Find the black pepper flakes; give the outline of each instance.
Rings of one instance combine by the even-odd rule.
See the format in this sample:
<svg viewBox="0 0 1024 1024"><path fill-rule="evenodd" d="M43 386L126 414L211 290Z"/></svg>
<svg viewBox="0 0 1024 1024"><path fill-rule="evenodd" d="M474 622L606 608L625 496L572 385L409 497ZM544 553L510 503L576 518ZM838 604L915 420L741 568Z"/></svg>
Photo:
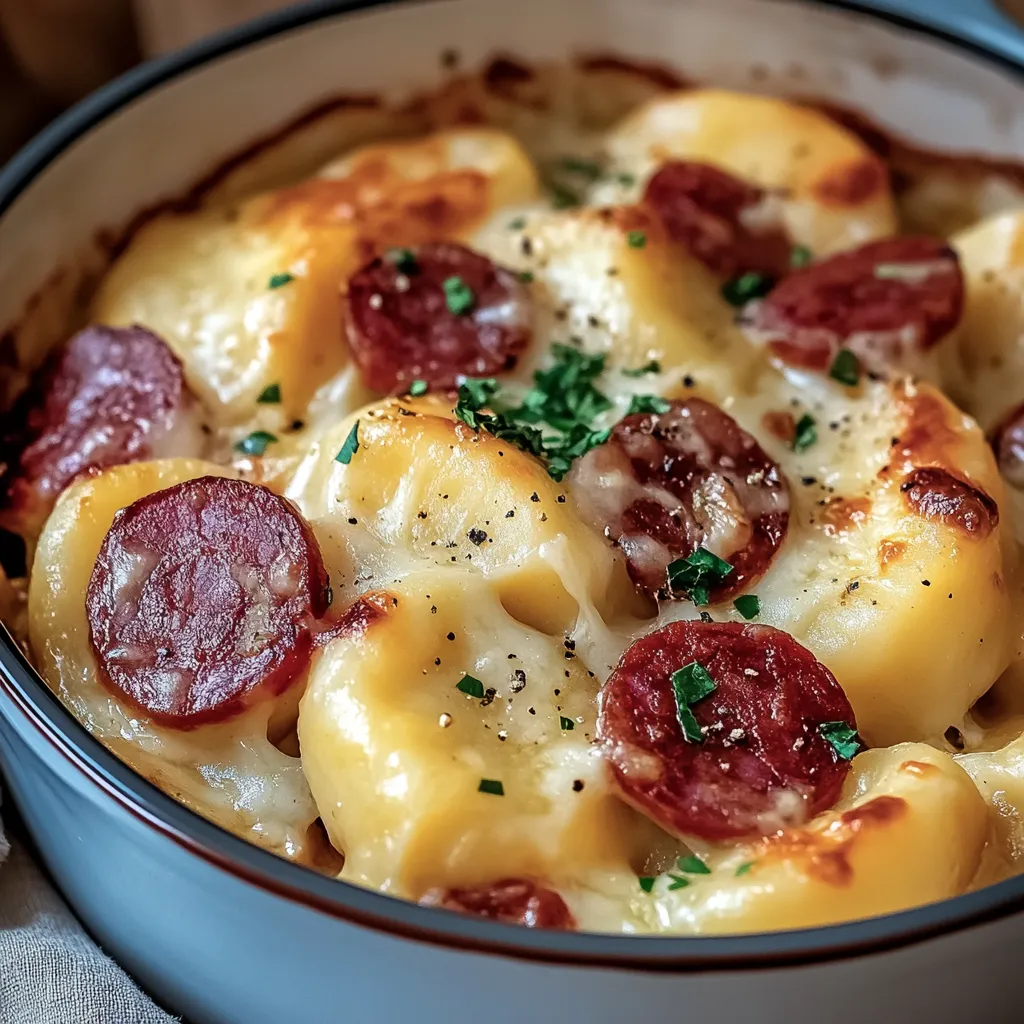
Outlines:
<svg viewBox="0 0 1024 1024"><path fill-rule="evenodd" d="M455 633L451 631L447 633L447 638L449 641L453 641L457 638Z"/></svg>
<svg viewBox="0 0 1024 1024"><path fill-rule="evenodd" d="M530 501L534 502L538 502L541 500L538 492L534 491L531 495Z"/></svg>
<svg viewBox="0 0 1024 1024"><path fill-rule="evenodd" d="M505 518L514 518L515 514L515 510L509 510L509 511L505 513Z"/></svg>
<svg viewBox="0 0 1024 1024"><path fill-rule="evenodd" d="M575 779L572 784L572 788L574 792L581 792L584 788L585 784L583 780L579 779Z"/></svg>
<svg viewBox="0 0 1024 1024"><path fill-rule="evenodd" d="M474 527L469 530L467 534L468 538L474 545L479 546L487 540L487 534L484 530Z"/></svg>
<svg viewBox="0 0 1024 1024"><path fill-rule="evenodd" d="M356 517L350 517L347 522L351 525L355 525L359 522L358 521Z"/></svg>

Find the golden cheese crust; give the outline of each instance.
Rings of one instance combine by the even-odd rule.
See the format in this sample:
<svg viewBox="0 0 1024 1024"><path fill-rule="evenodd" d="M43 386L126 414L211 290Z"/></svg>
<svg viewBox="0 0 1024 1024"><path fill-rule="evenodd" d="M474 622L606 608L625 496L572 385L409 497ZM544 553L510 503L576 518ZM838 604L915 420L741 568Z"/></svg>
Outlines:
<svg viewBox="0 0 1024 1024"><path fill-rule="evenodd" d="M251 841L361 885L415 900L521 879L553 891L579 928L658 934L714 934L815 926L902 910L1007 876L1024 860L1024 713L984 714L979 699L1020 691L1024 420L1020 477L1014 482L1011 433L994 455L989 437L1024 400L1024 222L1015 211L969 227L951 240L964 270L964 312L956 327L886 373L812 368L784 358L750 326L777 273L723 274L713 246L786 242L797 275L904 229L884 163L861 138L822 112L790 101L712 89L672 89L635 77L585 101L571 76L501 77L493 67L486 83L460 79L394 118L390 139L379 111L352 110L351 143L325 158L325 132L302 135L288 176L286 153L265 153L192 211L160 214L140 229L103 278L89 308L96 323L146 326L169 345L202 412L208 461L185 455L85 472L67 487L33 545L26 630L35 665L84 725L130 765L182 802ZM230 720L186 730L151 720L105 684L84 599L100 548L120 511L153 493L210 475L268 486L310 525L334 596L300 684ZM678 621L771 625L808 650L849 701L854 747L833 755L851 764L836 805L769 833L724 840L671 833L623 798L598 729L603 687L635 640ZM451 389L422 380L388 396L369 385L358 346L398 346L445 318L497 347L510 323L520 333L494 383ZM679 540L728 564L750 540L758 514L777 532L741 593L699 601L700 589L637 585ZM454 273L427 295L432 259L465 261L464 249L500 271L488 306ZM701 168L670 216L650 196L648 183L666 164ZM870 282L921 282L936 270L889 263L866 270ZM690 432L703 402L722 412L716 436ZM0 575L0 608L7 622L24 615L7 579ZM739 483L733 443L762 461ZM364 309L355 305L357 271L375 282ZM927 188L914 191L915 223L926 220ZM452 336L433 333L431 346L454 351Z"/></svg>

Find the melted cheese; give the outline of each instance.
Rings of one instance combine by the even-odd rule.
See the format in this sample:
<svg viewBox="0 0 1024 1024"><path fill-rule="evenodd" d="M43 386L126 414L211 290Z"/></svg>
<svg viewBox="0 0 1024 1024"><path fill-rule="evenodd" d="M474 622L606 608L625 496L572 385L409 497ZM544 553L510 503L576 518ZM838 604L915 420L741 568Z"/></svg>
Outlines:
<svg viewBox="0 0 1024 1024"><path fill-rule="evenodd" d="M656 167L669 158L711 163L747 182L780 195L779 214L791 238L821 256L896 233L895 211L884 167L863 142L818 111L779 99L711 89L691 89L652 99L628 116L606 139L605 145L617 168L633 173L642 184Z"/></svg>
<svg viewBox="0 0 1024 1024"><path fill-rule="evenodd" d="M265 703L224 724L209 725L183 732L160 725L118 698L100 682L90 640L84 597L97 555L116 512L141 497L177 483L205 475L231 475L220 466L196 460L172 459L118 467L78 481L63 493L40 538L31 575L28 610L30 642L34 660L46 681L89 731L144 777L183 803L231 831L289 858L308 860L311 852L308 830L318 816L297 758L284 754L268 740L268 731L280 731L296 695Z"/></svg>
<svg viewBox="0 0 1024 1024"><path fill-rule="evenodd" d="M599 750L593 744L598 684L558 638L538 634L509 615L487 578L454 568L411 575L401 584L370 596L381 616L361 633L332 641L315 667L300 708L299 731L305 771L332 838L348 854L342 878L416 899L432 886L474 885L506 877L538 877L558 882L591 869L640 865L654 829L615 797ZM486 689L483 699L461 692L456 686L468 674ZM502 784L504 796L481 791L482 779Z"/></svg>
<svg viewBox="0 0 1024 1024"><path fill-rule="evenodd" d="M412 143L401 141L370 146L327 166L319 178L251 198L235 206L160 216L142 228L103 281L91 310L92 320L112 324L142 323L164 337L184 363L189 384L206 403L216 424L230 428L232 440L256 426L276 432L293 420L305 418L312 399L326 381L347 412L371 397L348 369L342 296L347 278L374 255L391 246L467 237L498 207L536 199L537 176L517 141L495 130L467 129L442 133ZM280 387L281 405L259 406L256 398L273 383ZM286 283L270 286L278 275L291 275Z"/></svg>
<svg viewBox="0 0 1024 1024"><path fill-rule="evenodd" d="M988 430L997 424L1007 412L1024 400L1024 213L1015 211L1001 214L965 230L950 240L960 257L965 280L966 299L963 319L952 337L942 344L945 361L943 382L954 398Z"/></svg>
<svg viewBox="0 0 1024 1024"><path fill-rule="evenodd" d="M988 535L974 537L912 511L898 486L913 467L942 467L1005 503L992 457L976 425L929 385L865 380L857 389L778 366L742 333L714 275L674 244L639 201L646 179L664 159L707 161L769 192L761 211L819 256L897 232L893 203L881 164L857 138L813 110L780 100L701 88L650 98L600 138L603 114L569 131L557 118L581 101L563 81L551 110L458 91L435 99L433 116L500 108L545 159L582 152L608 165L572 209L554 209L540 194L537 172L516 137L489 127L456 127L415 139L375 142L331 160L311 179L198 212L160 216L142 229L102 283L91 312L97 321L146 324L172 344L215 429L210 463L181 459L123 467L77 482L64 494L39 541L28 611L33 654L46 679L92 733L159 786L223 826L286 855L309 860L309 829L319 813L346 860L343 878L417 900L428 890L526 875L559 890L583 929L704 934L827 924L945 898L1012 871L1023 847L1020 740L953 759L926 745L952 725L971 731L971 707L1019 654L1017 549L1006 516ZM660 874L685 850L618 799L593 738L599 687L635 637L700 610L684 600L653 607L635 593L621 553L603 537L594 483L575 475L555 484L537 459L453 419L450 397L381 400L364 387L345 350L343 289L350 274L383 248L459 239L531 279L533 343L502 383L514 400L561 341L607 357L598 386L613 402L592 426L611 427L636 395L701 396L722 405L780 465L791 486L789 532L766 574L754 585L764 622L788 631L831 668L853 704L862 737L879 748L857 756L840 804L798 831L700 851L713 871L674 891L662 875L650 895L639 890L637 874ZM336 608L362 597L374 609L365 627L335 638L315 659L298 715L302 765L270 742L295 719L294 699L185 734L157 726L119 702L97 680L82 596L113 513L144 494L206 472L238 473L288 495L312 524L333 582ZM1021 215L1008 213L957 237L969 289L966 321L921 367L987 427L1024 394ZM798 454L769 425L810 414L818 441ZM263 458L233 457L228 446L254 427L279 436ZM741 541L742 518L726 509L710 544L725 553ZM346 465L335 459L356 422L360 448ZM482 701L456 688L467 674L486 689ZM281 405L256 403L270 384L281 388ZM611 473L617 499L637 485ZM481 779L502 783L504 797L479 790ZM710 609L715 619L740 618L728 604ZM657 372L627 375L655 359Z"/></svg>
<svg viewBox="0 0 1024 1024"><path fill-rule="evenodd" d="M578 618L612 617L620 609L641 606L626 575L622 558L589 532L569 509L565 492L534 458L486 433L473 431L453 418L451 401L431 399L392 400L359 412L318 437L285 492L310 521L318 535L336 592L344 597L392 583L411 570L429 565L471 568L489 576L506 609L521 620L551 635L573 627ZM360 452L345 466L334 459L357 420Z"/></svg>
<svg viewBox="0 0 1024 1024"><path fill-rule="evenodd" d="M949 756L923 744L904 744L858 755L839 804L804 827L705 857L711 874L689 876L690 885L672 890L668 874L659 877L651 894L642 893L635 878L625 874L562 892L584 927L604 930L663 933L717 934L815 926L883 914L951 897L965 891L980 864L988 832L985 806L967 774Z"/></svg>

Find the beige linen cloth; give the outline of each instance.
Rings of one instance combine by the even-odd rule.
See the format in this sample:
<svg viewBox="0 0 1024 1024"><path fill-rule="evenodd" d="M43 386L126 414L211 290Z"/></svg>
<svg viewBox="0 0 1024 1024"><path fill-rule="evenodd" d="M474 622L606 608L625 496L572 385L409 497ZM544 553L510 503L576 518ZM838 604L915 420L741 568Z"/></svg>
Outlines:
<svg viewBox="0 0 1024 1024"><path fill-rule="evenodd" d="M286 6L285 0L0 0L0 162L61 109L135 63L140 56L174 49L198 37L276 7ZM16 839L9 845L0 821L0 1024L172 1024L176 1020L157 1007L109 957L94 943Z"/></svg>

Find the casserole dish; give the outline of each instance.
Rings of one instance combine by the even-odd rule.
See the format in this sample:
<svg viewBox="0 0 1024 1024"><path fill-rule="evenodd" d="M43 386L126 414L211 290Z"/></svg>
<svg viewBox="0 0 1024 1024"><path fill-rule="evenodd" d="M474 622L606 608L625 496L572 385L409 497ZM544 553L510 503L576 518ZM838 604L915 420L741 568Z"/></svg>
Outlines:
<svg viewBox="0 0 1024 1024"><path fill-rule="evenodd" d="M645 939L527 933L405 905L274 861L192 815L140 780L82 732L44 689L12 644L5 657L3 761L13 793L56 879L96 936L166 1004L200 1021L321 1020L343 1015L365 1020L472 1019L671 1017L786 1019L808 1011L839 1020L863 1016L866 1007L848 993L884 992L869 1010L881 1017L1011 1014L1017 991L1012 964L1021 889L1019 880L906 914L823 930L729 939ZM753 83L863 107L924 144L942 147L955 123L958 148L1009 157L1019 150L1024 128L1014 115L1020 89L1009 71L1010 53L966 56L908 24L876 24L850 10L735 0L714 8L663 3L501 7L492 3L441 3L353 12L319 5L273 19L142 71L85 104L23 154L5 173L0 248L5 254L2 320L15 323L34 295L57 315L79 287L96 232L117 227L251 142L331 94L393 92L431 81L440 52L456 49L467 62L479 62L499 45L532 60L559 59L572 52L609 49L678 66L694 78L747 87ZM31 319L41 338L11 334L9 345L46 344L47 317ZM980 961L998 981L981 987L971 980ZM182 125L187 144L165 144L168 125ZM969 27L976 48L997 21ZM948 992L927 983L937 968L950 980Z"/></svg>

